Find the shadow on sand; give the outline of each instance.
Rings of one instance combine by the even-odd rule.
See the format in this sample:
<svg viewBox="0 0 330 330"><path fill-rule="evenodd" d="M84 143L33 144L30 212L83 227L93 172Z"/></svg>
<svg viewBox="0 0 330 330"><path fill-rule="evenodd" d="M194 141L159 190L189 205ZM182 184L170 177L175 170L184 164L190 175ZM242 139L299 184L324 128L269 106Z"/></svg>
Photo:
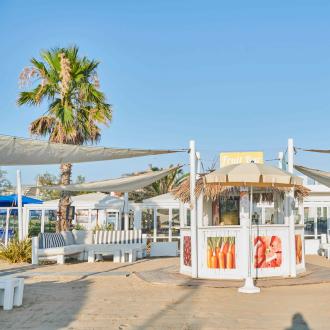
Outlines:
<svg viewBox="0 0 330 330"><path fill-rule="evenodd" d="M87 280L81 281L80 279L68 282L50 281L39 282L31 284L25 284L24 293L23 306L17 307L10 311L3 311L0 306L0 329L58 329L68 327L73 320L75 320L76 316L80 311L87 297L91 281Z"/></svg>
<svg viewBox="0 0 330 330"><path fill-rule="evenodd" d="M311 329L301 313L297 313L293 315L292 319L292 323L290 327L285 329L286 330L311 330Z"/></svg>

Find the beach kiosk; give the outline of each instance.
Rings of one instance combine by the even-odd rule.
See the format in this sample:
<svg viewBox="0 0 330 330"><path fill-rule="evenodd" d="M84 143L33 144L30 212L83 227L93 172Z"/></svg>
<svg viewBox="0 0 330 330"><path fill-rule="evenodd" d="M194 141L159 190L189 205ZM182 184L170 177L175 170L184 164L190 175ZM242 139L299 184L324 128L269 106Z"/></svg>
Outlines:
<svg viewBox="0 0 330 330"><path fill-rule="evenodd" d="M219 279L246 279L245 287L253 289L253 278L280 276L294 276L305 271L304 248L304 232L302 199L309 191L303 187L302 179L290 173L273 166L251 162L226 166L208 174L197 175L195 180L191 177L175 191L175 195L181 200L181 239L180 272L196 278ZM185 216L187 207L190 209L189 217ZM195 162L191 154L191 165ZM191 173L195 172L194 164Z"/></svg>

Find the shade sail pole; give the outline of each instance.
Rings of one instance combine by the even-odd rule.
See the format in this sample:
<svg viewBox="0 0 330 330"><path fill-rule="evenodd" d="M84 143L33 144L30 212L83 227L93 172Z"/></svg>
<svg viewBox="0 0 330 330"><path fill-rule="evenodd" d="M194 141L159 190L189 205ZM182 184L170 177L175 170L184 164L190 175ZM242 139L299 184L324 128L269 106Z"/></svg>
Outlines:
<svg viewBox="0 0 330 330"><path fill-rule="evenodd" d="M191 220L191 257L192 275L193 279L198 277L198 252L197 231L197 210L196 205L197 207L195 191L196 181L196 152L195 141L191 139L190 144L190 198Z"/></svg>
<svg viewBox="0 0 330 330"><path fill-rule="evenodd" d="M124 194L124 230L129 230L129 208L128 203L129 201L128 194L126 191Z"/></svg>
<svg viewBox="0 0 330 330"><path fill-rule="evenodd" d="M23 224L22 205L22 195L21 176L21 171L19 170L17 170L17 198L18 216L18 237L20 242L23 238Z"/></svg>
<svg viewBox="0 0 330 330"><path fill-rule="evenodd" d="M287 192L287 207L289 226L289 236L290 266L290 277L296 277L296 266L295 243L295 221L293 212L294 198L294 189L292 188L288 194ZM289 137L288 142L288 172L293 174L294 154L294 148L293 139Z"/></svg>
<svg viewBox="0 0 330 330"><path fill-rule="evenodd" d="M248 275L246 279L245 278L245 283L243 287L239 288L238 291L242 293L258 293L260 292L260 288L259 288L254 285L254 281L252 277L252 254L253 256L252 249L252 223L253 203L253 187L251 186L250 190L249 221L249 233L248 237L249 241L248 248Z"/></svg>

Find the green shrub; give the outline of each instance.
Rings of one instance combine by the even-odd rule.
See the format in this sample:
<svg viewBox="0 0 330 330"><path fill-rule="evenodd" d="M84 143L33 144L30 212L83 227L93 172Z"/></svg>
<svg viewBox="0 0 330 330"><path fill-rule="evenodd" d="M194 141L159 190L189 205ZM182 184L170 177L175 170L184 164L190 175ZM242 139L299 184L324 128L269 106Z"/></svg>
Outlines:
<svg viewBox="0 0 330 330"><path fill-rule="evenodd" d="M77 224L73 226L73 229L78 230L86 230L86 229L83 225L79 224Z"/></svg>
<svg viewBox="0 0 330 330"><path fill-rule="evenodd" d="M113 224L98 225L98 224L94 227L93 232L94 234L97 231L111 231L115 228L113 228Z"/></svg>
<svg viewBox="0 0 330 330"><path fill-rule="evenodd" d="M30 263L31 262L32 254L32 244L31 239L28 238L24 240L19 242L16 238L8 243L7 247L1 243L0 248L0 259L6 261L10 263L17 263L26 262Z"/></svg>

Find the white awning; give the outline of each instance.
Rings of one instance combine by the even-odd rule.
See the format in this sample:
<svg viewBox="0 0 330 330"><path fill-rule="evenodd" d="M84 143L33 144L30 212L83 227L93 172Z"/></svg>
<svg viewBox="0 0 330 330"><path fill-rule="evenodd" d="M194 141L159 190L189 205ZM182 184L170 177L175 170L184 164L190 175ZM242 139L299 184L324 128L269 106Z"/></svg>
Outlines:
<svg viewBox="0 0 330 330"><path fill-rule="evenodd" d="M178 168L178 167L172 167L168 169L157 171L152 171L142 174L114 179L78 184L62 185L44 186L38 188L51 190L70 191L79 191L118 192L130 192L149 185L161 179L166 176L172 171Z"/></svg>
<svg viewBox="0 0 330 330"><path fill-rule="evenodd" d="M298 165L294 165L294 168L298 171L311 178L322 184L327 185L325 186L330 187L330 172L327 172L316 169L309 168L302 166Z"/></svg>
<svg viewBox="0 0 330 330"><path fill-rule="evenodd" d="M31 165L50 164L73 163L87 162L119 159L146 156L151 155L166 154L185 151L183 150L158 150L117 148L99 147L81 146L64 144L52 143L45 141L29 139L0 135L0 166L11 165Z"/></svg>

